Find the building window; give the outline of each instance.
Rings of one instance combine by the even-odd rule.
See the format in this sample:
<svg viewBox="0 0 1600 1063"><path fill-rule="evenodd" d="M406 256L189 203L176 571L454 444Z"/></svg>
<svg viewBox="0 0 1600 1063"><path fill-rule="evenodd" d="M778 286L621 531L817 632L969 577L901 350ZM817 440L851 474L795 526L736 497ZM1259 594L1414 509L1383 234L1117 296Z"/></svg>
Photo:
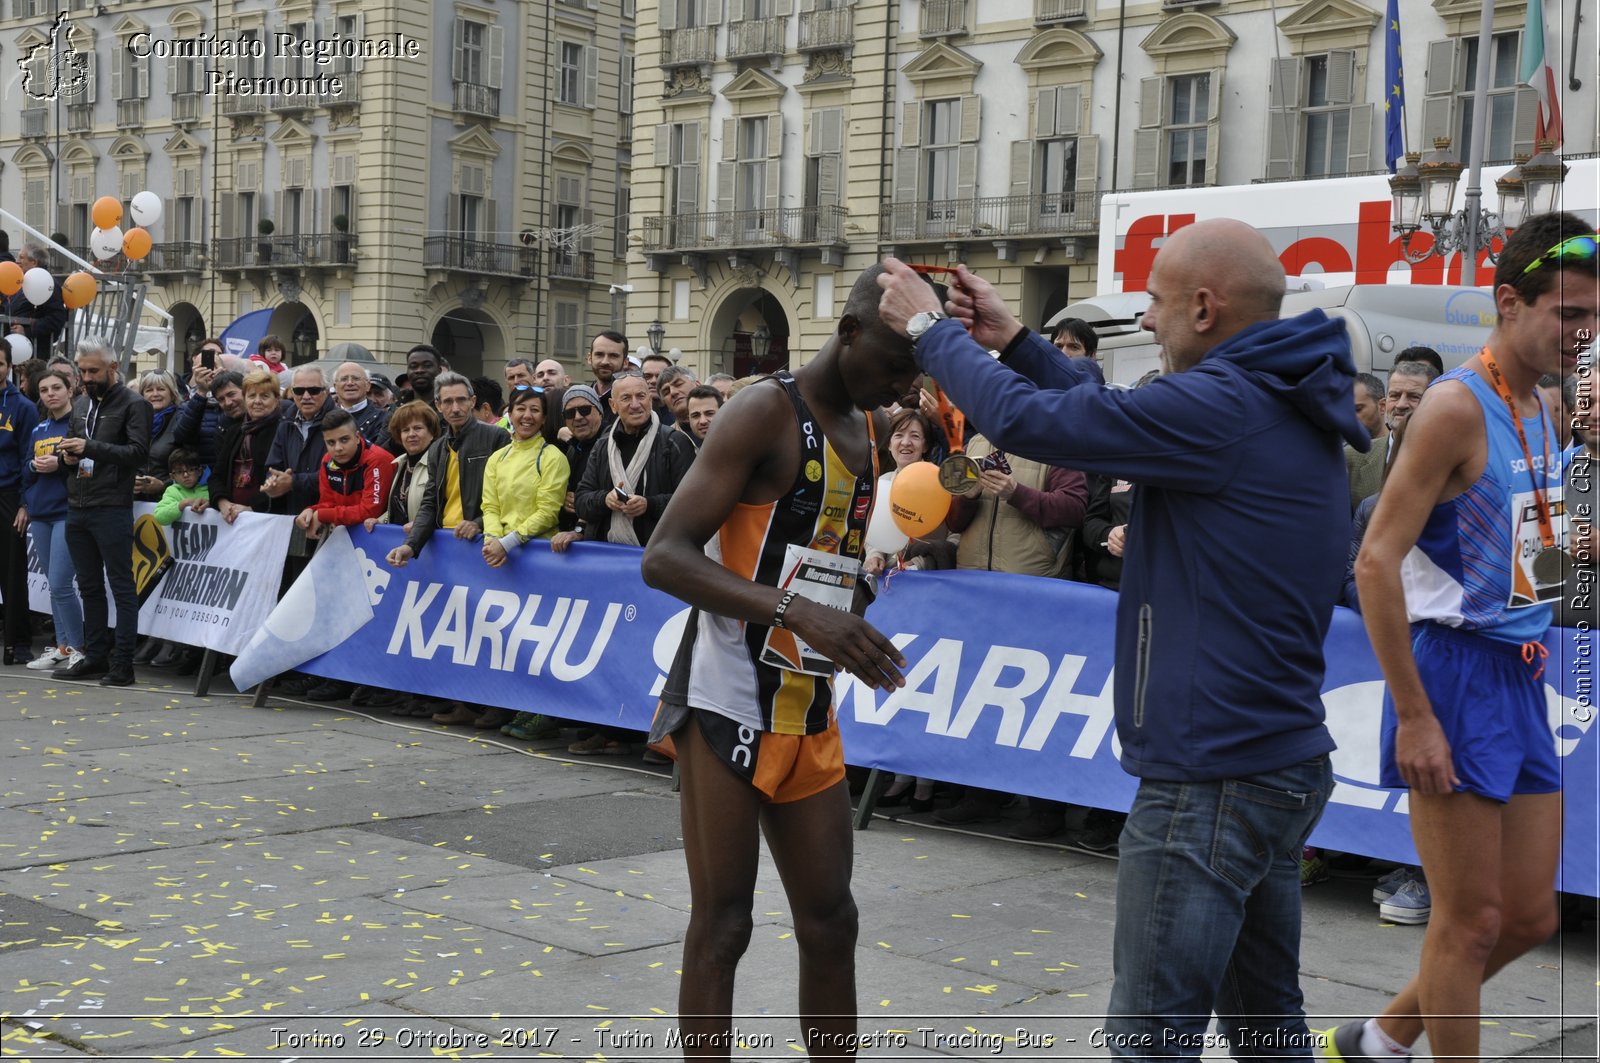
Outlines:
<svg viewBox="0 0 1600 1063"><path fill-rule="evenodd" d="M457 80L479 85L486 84L484 54L487 27L483 24L464 19L457 22L459 60Z"/></svg>
<svg viewBox="0 0 1600 1063"><path fill-rule="evenodd" d="M198 230L195 221L197 216L195 199L191 196L183 196L173 200L172 238L179 242L196 242Z"/></svg>
<svg viewBox="0 0 1600 1063"><path fill-rule="evenodd" d="M1503 161L1513 159L1515 135L1520 32L1494 34L1489 58L1488 117L1484 156L1486 160ZM1464 159L1472 135L1474 98L1480 41L1476 38L1464 39L1464 79L1457 97L1459 118L1454 143Z"/></svg>
<svg viewBox="0 0 1600 1063"><path fill-rule="evenodd" d="M629 217L631 210L631 192L626 183L626 178L619 173L619 177L615 203L614 231L613 238L613 256L618 259L627 258Z"/></svg>
<svg viewBox="0 0 1600 1063"><path fill-rule="evenodd" d="M1041 214L1053 215L1071 210L1077 183L1077 137L1066 137L1037 142L1036 153L1039 191L1042 197Z"/></svg>
<svg viewBox="0 0 1600 1063"><path fill-rule="evenodd" d="M256 192L250 191L242 191L237 194L239 229L239 233L248 239L253 239L256 234L257 216Z"/></svg>
<svg viewBox="0 0 1600 1063"><path fill-rule="evenodd" d="M960 99L930 101L926 104L925 115L926 142L923 151L923 180L924 198L933 202L957 199L958 163L960 140Z"/></svg>
<svg viewBox="0 0 1600 1063"><path fill-rule="evenodd" d="M265 60L257 57L258 53L265 55L265 49L261 41L261 31L257 29L247 29L241 31L238 36L241 43L239 57L233 61L239 79L255 79L265 75Z"/></svg>
<svg viewBox="0 0 1600 1063"><path fill-rule="evenodd" d="M696 213L699 208L700 123L675 123L670 128L670 169L666 202L675 206L678 213Z"/></svg>
<svg viewBox="0 0 1600 1063"><path fill-rule="evenodd" d="M572 357L580 348L580 305L575 302L558 300L554 303L552 319L552 329L553 351L559 356Z"/></svg>
<svg viewBox="0 0 1600 1063"><path fill-rule="evenodd" d="M576 105L583 103L581 93L584 63L584 49L582 45L569 42L560 42L559 89L558 98L561 103Z"/></svg>
<svg viewBox="0 0 1600 1063"><path fill-rule="evenodd" d="M1327 54L1309 57L1305 65L1306 90L1303 151L1305 177L1326 177L1343 175L1346 171L1350 145L1350 108L1341 105L1349 103L1349 91L1330 93L1330 58Z"/></svg>
<svg viewBox="0 0 1600 1063"><path fill-rule="evenodd" d="M734 210L759 210L765 205L767 184L768 125L765 117L740 119L738 129L738 158Z"/></svg>
<svg viewBox="0 0 1600 1063"><path fill-rule="evenodd" d="M1204 184L1209 145L1207 124L1209 117L1210 75L1205 73L1169 78L1166 130L1167 162L1166 183L1174 187Z"/></svg>

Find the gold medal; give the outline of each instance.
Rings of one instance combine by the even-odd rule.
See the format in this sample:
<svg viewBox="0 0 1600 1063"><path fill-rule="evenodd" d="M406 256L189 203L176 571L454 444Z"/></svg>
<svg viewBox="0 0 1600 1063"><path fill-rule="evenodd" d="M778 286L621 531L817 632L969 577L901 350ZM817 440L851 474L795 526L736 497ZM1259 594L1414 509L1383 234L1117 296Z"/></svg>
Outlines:
<svg viewBox="0 0 1600 1063"><path fill-rule="evenodd" d="M966 495L978 490L981 471L977 462L963 454L953 454L941 462L939 469L939 484L948 492L954 495Z"/></svg>

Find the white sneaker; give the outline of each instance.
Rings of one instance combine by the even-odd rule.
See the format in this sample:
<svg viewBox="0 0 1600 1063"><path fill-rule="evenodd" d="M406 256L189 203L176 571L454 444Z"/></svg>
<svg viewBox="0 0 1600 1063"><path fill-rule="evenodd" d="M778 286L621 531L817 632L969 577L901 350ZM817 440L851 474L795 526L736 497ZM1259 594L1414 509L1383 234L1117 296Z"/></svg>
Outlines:
<svg viewBox="0 0 1600 1063"><path fill-rule="evenodd" d="M48 648L39 656L25 665L26 669L38 671L50 670L62 665L68 661L70 654L62 654L58 648L52 646Z"/></svg>
<svg viewBox="0 0 1600 1063"><path fill-rule="evenodd" d="M70 649L67 657L62 666L69 668L75 666L80 662L86 659L83 653L75 649Z"/></svg>

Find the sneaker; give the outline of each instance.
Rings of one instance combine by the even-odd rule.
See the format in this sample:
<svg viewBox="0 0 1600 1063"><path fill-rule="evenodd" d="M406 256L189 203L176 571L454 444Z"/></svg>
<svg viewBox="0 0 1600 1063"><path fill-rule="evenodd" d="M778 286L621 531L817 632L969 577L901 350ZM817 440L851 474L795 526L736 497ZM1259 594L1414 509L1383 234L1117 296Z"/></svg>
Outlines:
<svg viewBox="0 0 1600 1063"><path fill-rule="evenodd" d="M62 653L57 647L49 647L39 656L26 664L26 669L38 671L50 670L63 665L70 665L69 658L72 652Z"/></svg>
<svg viewBox="0 0 1600 1063"><path fill-rule="evenodd" d="M1318 1058L1343 1061L1343 1063L1377 1063L1372 1058L1362 1054L1360 1050L1365 1021L1360 1019L1342 1023L1322 1036Z"/></svg>
<svg viewBox="0 0 1600 1063"><path fill-rule="evenodd" d="M560 727L556 720L544 715L530 712L520 714L501 729L502 733L519 740L528 741L544 740L559 737Z"/></svg>
<svg viewBox="0 0 1600 1063"><path fill-rule="evenodd" d="M1327 881L1329 877L1328 863L1322 850L1314 847L1307 846L1303 850L1300 866L1300 885L1306 887Z"/></svg>
<svg viewBox="0 0 1600 1063"><path fill-rule="evenodd" d="M607 756L625 756L631 753L630 745L598 731L592 735L569 745L568 754L586 756L602 755Z"/></svg>
<svg viewBox="0 0 1600 1063"><path fill-rule="evenodd" d="M1400 925L1420 925L1428 923L1431 915L1431 892L1421 876L1404 880L1389 899L1379 904L1380 918Z"/></svg>
<svg viewBox="0 0 1600 1063"><path fill-rule="evenodd" d="M1372 903L1381 904L1389 900L1397 891L1402 883L1410 879L1421 877L1418 869L1412 866L1401 866L1395 868L1378 879L1372 891Z"/></svg>

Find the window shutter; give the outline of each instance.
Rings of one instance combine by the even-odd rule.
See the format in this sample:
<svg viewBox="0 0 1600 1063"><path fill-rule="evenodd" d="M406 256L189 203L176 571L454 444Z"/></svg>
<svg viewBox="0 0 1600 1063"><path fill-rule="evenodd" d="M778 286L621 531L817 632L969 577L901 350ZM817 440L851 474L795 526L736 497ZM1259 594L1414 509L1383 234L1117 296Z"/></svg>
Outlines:
<svg viewBox="0 0 1600 1063"><path fill-rule="evenodd" d="M316 191L316 209L312 225L309 231L316 233L332 233L334 229L332 223L332 188L325 188Z"/></svg>
<svg viewBox="0 0 1600 1063"><path fill-rule="evenodd" d="M774 160L781 159L783 152L783 119L781 114L773 113L766 118L767 158ZM778 168L775 164L771 169L775 170Z"/></svg>
<svg viewBox="0 0 1600 1063"><path fill-rule="evenodd" d="M219 238L225 240L233 239L236 230L237 194L233 192L223 192L220 197L220 205L218 222Z"/></svg>
<svg viewBox="0 0 1600 1063"><path fill-rule="evenodd" d="M480 231L479 238L485 243L498 243L497 201L491 197L485 200L484 207L480 214Z"/></svg>
<svg viewBox="0 0 1600 1063"><path fill-rule="evenodd" d="M666 166L671 164L670 152L671 124L662 124L655 127L653 134L653 150L652 155L655 166Z"/></svg>
<svg viewBox="0 0 1600 1063"><path fill-rule="evenodd" d="M777 211L781 206L781 166L775 159L769 161L765 168L766 188L765 193L766 207L767 211ZM776 230L779 226L777 219L771 219L768 223L769 229Z"/></svg>
<svg viewBox="0 0 1600 1063"><path fill-rule="evenodd" d="M703 24L709 26L719 25L722 21L722 9L721 0L705 0L705 7Z"/></svg>
<svg viewBox="0 0 1600 1063"><path fill-rule="evenodd" d="M818 116L821 128L821 146L820 155L841 155L843 151L843 136L844 112L842 108L831 108L822 111Z"/></svg>
<svg viewBox="0 0 1600 1063"><path fill-rule="evenodd" d="M1139 129L1154 129L1161 127L1164 107L1164 79L1160 77L1141 78L1141 87Z"/></svg>
<svg viewBox="0 0 1600 1063"><path fill-rule="evenodd" d="M349 192L349 203L347 216L348 224L348 229L350 233L355 233L357 229L358 209L357 205L358 197L358 191L353 185Z"/></svg>
<svg viewBox="0 0 1600 1063"><path fill-rule="evenodd" d="M1205 184L1210 187L1218 184L1219 167L1221 154L1220 147L1220 127L1221 119L1220 110L1223 76L1224 72L1221 67L1210 71L1206 147Z"/></svg>
<svg viewBox="0 0 1600 1063"><path fill-rule="evenodd" d="M773 7L773 13L774 17L788 17L792 12L792 5L791 0L775 0Z"/></svg>
<svg viewBox="0 0 1600 1063"><path fill-rule="evenodd" d="M918 102L911 102L904 104L902 111L902 129L901 146L907 148L917 147L920 143L920 120L922 103Z"/></svg>
<svg viewBox="0 0 1600 1063"><path fill-rule="evenodd" d="M453 24L452 73L452 81L459 82L464 81L464 70L465 66L464 51L465 21L457 16Z"/></svg>
<svg viewBox="0 0 1600 1063"><path fill-rule="evenodd" d="M1135 131L1134 146L1133 188L1138 189L1156 188L1160 166L1162 131L1158 129L1140 129Z"/></svg>
<svg viewBox="0 0 1600 1063"><path fill-rule="evenodd" d="M979 139L981 115L981 96L972 95L960 98L960 141L964 144L976 143Z"/></svg>
<svg viewBox="0 0 1600 1063"><path fill-rule="evenodd" d="M598 49L594 44L584 45L583 51L585 80L583 101L585 106L593 108L597 106L598 94Z"/></svg>
<svg viewBox="0 0 1600 1063"><path fill-rule="evenodd" d="M69 227L70 223L70 208L66 203L56 203L54 232L65 233Z"/></svg>
<svg viewBox="0 0 1600 1063"><path fill-rule="evenodd" d="M659 28L663 31L671 31L677 29L677 0L661 0L658 13Z"/></svg>
<svg viewBox="0 0 1600 1063"><path fill-rule="evenodd" d="M743 0L729 0L729 4L728 11L730 24L740 22L745 18Z"/></svg>
<svg viewBox="0 0 1600 1063"><path fill-rule="evenodd" d="M167 86L169 94L178 94L182 89L179 67L179 58L175 55L168 58L167 69Z"/></svg>
<svg viewBox="0 0 1600 1063"><path fill-rule="evenodd" d="M447 232L450 236L470 238L470 234L462 234L461 202L459 195L452 193L447 198Z"/></svg>
<svg viewBox="0 0 1600 1063"><path fill-rule="evenodd" d="M817 172L818 181L817 188L817 201L819 206L838 206L841 201L841 181L842 159L838 154L826 154L818 157Z"/></svg>
<svg viewBox="0 0 1600 1063"><path fill-rule="evenodd" d="M1053 137L1056 126L1056 115L1057 93L1054 87L1039 90L1036 94L1034 132L1035 138L1044 139Z"/></svg>
<svg viewBox="0 0 1600 1063"><path fill-rule="evenodd" d="M358 11L354 16L352 37L357 41L365 40L364 13ZM363 64L363 59L358 48L357 53L350 61L350 69L357 72L361 71Z"/></svg>
<svg viewBox="0 0 1600 1063"><path fill-rule="evenodd" d="M1087 134L1078 136L1076 143L1076 175L1074 189L1079 196L1092 197L1098 188L1098 176L1100 139L1098 135ZM1078 201L1092 203L1092 198L1085 198Z"/></svg>
<svg viewBox="0 0 1600 1063"><path fill-rule="evenodd" d="M1268 109L1293 109L1298 107L1300 103L1299 79L1301 68L1301 60L1297 57L1274 59L1271 65L1268 89Z"/></svg>
<svg viewBox="0 0 1600 1063"><path fill-rule="evenodd" d="M1535 150L1535 142L1537 126L1537 113L1539 101L1537 92L1530 88L1520 88L1516 90L1514 105L1512 153L1532 155Z"/></svg>
<svg viewBox="0 0 1600 1063"><path fill-rule="evenodd" d="M1346 173L1360 173L1373 168L1372 157L1374 114L1374 104L1355 105L1350 110L1348 145L1348 155Z"/></svg>
<svg viewBox="0 0 1600 1063"><path fill-rule="evenodd" d="M1267 163L1265 173L1266 178L1287 178L1295 175L1295 144L1298 137L1298 111L1291 109L1269 109L1267 117Z"/></svg>
<svg viewBox="0 0 1600 1063"><path fill-rule="evenodd" d="M584 232L580 242L580 251L586 254L594 254L594 211L590 208L584 208L580 214L580 224L584 227Z"/></svg>
<svg viewBox="0 0 1600 1063"><path fill-rule="evenodd" d="M96 102L98 73L97 68L97 55L94 51L86 55L86 70L87 74L84 95L81 102L92 104Z"/></svg>
<svg viewBox="0 0 1600 1063"><path fill-rule="evenodd" d="M1033 141L1022 140L1011 142L1010 196L1015 197L1026 197L1033 194Z"/></svg>
<svg viewBox="0 0 1600 1063"><path fill-rule="evenodd" d="M678 214L697 214L700 209L700 174L702 122L696 121L682 123L682 156L678 170Z"/></svg>
<svg viewBox="0 0 1600 1063"><path fill-rule="evenodd" d="M112 94L114 99L119 100L124 98L125 67L131 55L124 46L118 48L113 52L112 75Z"/></svg>
<svg viewBox="0 0 1600 1063"><path fill-rule="evenodd" d="M1354 50L1344 49L1333 49L1328 54L1328 105L1347 105L1353 101L1356 54Z"/></svg>
<svg viewBox="0 0 1600 1063"><path fill-rule="evenodd" d="M737 163L725 159L717 165L717 210L723 212L732 212L738 209L739 205L736 200L736 183Z"/></svg>
<svg viewBox="0 0 1600 1063"><path fill-rule="evenodd" d="M738 120L734 118L723 119L722 128L722 146L721 161L726 162L732 162L738 158L739 150L737 133L738 129Z"/></svg>
<svg viewBox="0 0 1600 1063"><path fill-rule="evenodd" d="M487 53L487 87L501 89L504 52L504 28L497 25L487 27L485 48Z"/></svg>
<svg viewBox="0 0 1600 1063"><path fill-rule="evenodd" d="M914 148L897 149L894 202L904 204L915 202L920 198L921 184L919 168L921 152Z"/></svg>
<svg viewBox="0 0 1600 1063"><path fill-rule="evenodd" d="M1462 60L1460 39L1450 38L1431 42L1428 49L1428 59L1425 80L1425 93L1430 96L1454 92L1458 85L1457 68Z"/></svg>
<svg viewBox="0 0 1600 1063"><path fill-rule="evenodd" d="M697 121L682 123L683 136L682 141L682 157L679 162L697 164L702 161L702 145L701 141L704 134L702 127L702 121Z"/></svg>
<svg viewBox="0 0 1600 1063"><path fill-rule="evenodd" d="M1079 131L1081 104L1081 89L1077 86L1061 86L1056 91L1056 114L1055 133L1060 136L1076 136Z"/></svg>
<svg viewBox="0 0 1600 1063"><path fill-rule="evenodd" d="M140 99L147 99L150 94L150 64L148 58L135 58L133 66L135 74L135 96Z"/></svg>
<svg viewBox="0 0 1600 1063"><path fill-rule="evenodd" d="M957 183L957 200L967 201L976 197L978 181L978 150L976 145L963 145L958 150Z"/></svg>

